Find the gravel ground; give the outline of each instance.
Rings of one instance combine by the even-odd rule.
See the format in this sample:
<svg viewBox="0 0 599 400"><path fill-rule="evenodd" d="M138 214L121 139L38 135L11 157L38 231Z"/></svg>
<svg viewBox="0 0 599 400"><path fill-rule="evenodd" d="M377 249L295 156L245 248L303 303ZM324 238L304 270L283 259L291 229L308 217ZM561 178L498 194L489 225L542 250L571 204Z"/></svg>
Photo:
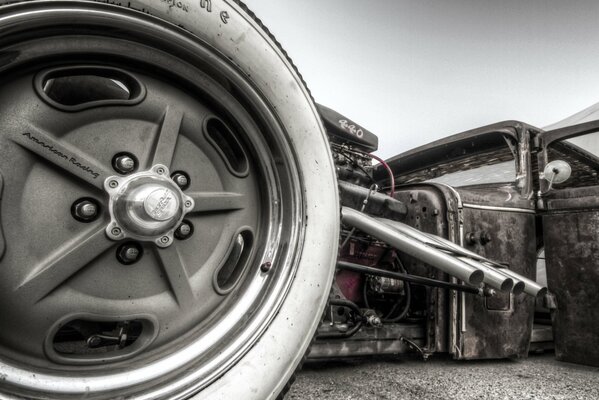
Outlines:
<svg viewBox="0 0 599 400"><path fill-rule="evenodd" d="M383 360L369 359L306 364L285 399L289 400L294 399L358 399L362 400L375 399L429 399L433 400L464 399L599 399L599 368L588 367L555 361L553 354L532 355L526 360L502 360L457 362L450 359L437 357L425 362L415 359L387 358Z"/></svg>

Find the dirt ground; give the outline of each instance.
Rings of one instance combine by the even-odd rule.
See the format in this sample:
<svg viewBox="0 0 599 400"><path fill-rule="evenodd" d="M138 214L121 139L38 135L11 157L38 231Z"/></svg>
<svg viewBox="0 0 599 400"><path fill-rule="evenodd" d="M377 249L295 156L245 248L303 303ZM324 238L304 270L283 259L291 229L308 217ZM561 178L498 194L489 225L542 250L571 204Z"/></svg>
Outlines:
<svg viewBox="0 0 599 400"><path fill-rule="evenodd" d="M348 399L364 400L395 399L441 400L452 399L582 399L586 400L599 399L599 368L583 366L555 361L553 354L541 354L522 360L480 361L458 362L445 357L435 357L426 362L416 359L394 358L323 362L311 362L305 365L285 399L308 399Z"/></svg>

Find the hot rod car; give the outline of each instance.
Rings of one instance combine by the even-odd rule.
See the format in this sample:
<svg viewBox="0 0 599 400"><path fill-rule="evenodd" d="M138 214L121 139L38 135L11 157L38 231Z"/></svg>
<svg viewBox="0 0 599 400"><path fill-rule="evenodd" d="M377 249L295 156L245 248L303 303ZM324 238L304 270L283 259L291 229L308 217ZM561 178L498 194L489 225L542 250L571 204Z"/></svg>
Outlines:
<svg viewBox="0 0 599 400"><path fill-rule="evenodd" d="M361 156L377 148L376 137L352 121L347 129L347 119L321 106L321 112L330 134L334 158L338 166L342 211L342 230L336 276L327 313L311 353L314 358L398 353L417 351L425 358L437 352L451 353L455 359L525 358L529 351L555 348L558 359L592 365L598 365L597 354L590 349L597 340L594 293L598 280L593 237L596 201L591 188L597 185L599 138L596 106L545 130L517 121L506 121L457 134L396 156L373 167L368 161L360 164ZM486 273L481 285L474 284L471 270L460 276L447 265L454 258ZM554 344L549 314L550 310L553 318ZM363 133L358 141L352 130Z"/></svg>
<svg viewBox="0 0 599 400"><path fill-rule="evenodd" d="M447 352L457 359L526 357L529 350L555 347L558 359L598 365L597 305L599 213L597 203L599 161L595 136L599 122L590 121L544 130L514 120L467 131L382 161L377 158L378 137L356 123L326 107L316 105L299 72L275 38L239 0L39 1L0 1L0 395L4 398L51 399L261 399L282 397L305 358L321 358L417 352L424 357ZM544 260L547 285L535 275Z"/></svg>

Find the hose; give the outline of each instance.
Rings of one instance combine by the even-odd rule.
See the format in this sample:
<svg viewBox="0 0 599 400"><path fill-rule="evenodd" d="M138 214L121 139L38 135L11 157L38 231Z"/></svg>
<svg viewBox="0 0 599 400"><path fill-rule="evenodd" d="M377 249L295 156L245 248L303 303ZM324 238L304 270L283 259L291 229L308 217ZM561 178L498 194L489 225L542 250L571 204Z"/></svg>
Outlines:
<svg viewBox="0 0 599 400"><path fill-rule="evenodd" d="M350 309L354 311L359 317L358 321L351 329L346 332L338 332L322 333L318 333L316 337L319 341L320 339L343 338L348 338L352 336L359 331L363 324L364 316L358 306L354 303L348 300L342 299L329 299L329 306L336 306L345 307Z"/></svg>

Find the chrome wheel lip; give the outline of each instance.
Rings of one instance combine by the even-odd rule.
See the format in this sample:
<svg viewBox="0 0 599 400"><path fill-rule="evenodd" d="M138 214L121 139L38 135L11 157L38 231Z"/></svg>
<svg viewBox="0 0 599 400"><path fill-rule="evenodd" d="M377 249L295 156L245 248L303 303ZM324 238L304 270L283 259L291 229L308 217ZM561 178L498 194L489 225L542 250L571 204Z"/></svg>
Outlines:
<svg viewBox="0 0 599 400"><path fill-rule="evenodd" d="M249 282L246 292L233 307L229 309L223 322L209 329L197 340L161 359L127 372L118 372L96 376L72 376L68 374L48 373L41 370L28 370L10 362L0 361L0 374L4 379L2 383L25 389L53 394L75 395L92 392L97 393L109 393L118 390L137 390L136 386L147 385L149 390L153 380L175 372L184 367L193 371L177 381L152 391L147 397L164 396L174 396L175 392L193 385L194 390L198 390L216 379L240 359L264 332L277 313L290 288L297 262L293 256L282 251L276 238L280 236L282 226L265 233L265 241L269 246L263 250L263 260L257 260L258 264L278 258L282 259L279 279L274 280L265 273L258 274ZM118 21L127 24L143 24L149 29L154 29L153 23L157 23L163 31L174 28L150 17L123 10L112 12L104 5L92 4L101 9L72 7L67 9L61 1L61 8L46 10L27 10L0 17L0 23L16 26L31 19L44 22L57 16L66 20L82 15L114 24ZM236 322L246 317L255 298L252 294L261 291L265 285L270 285L269 296L265 298L258 312L233 343L205 364L197 366L198 356L208 354L219 344L224 332L234 332ZM288 233L289 241L301 248L303 241L302 216L303 190L293 191L292 220L297 221ZM301 188L301 180L294 163L295 155L286 143L280 143L281 151L291 159L286 184ZM269 196L278 210L267 217L274 221L280 221L281 195L275 188L270 188ZM281 179L274 170L274 162L264 157L267 178L273 181ZM197 46L180 32L180 41L192 46ZM253 90L239 75L239 84ZM267 104L260 99L261 107L269 111ZM135 393L143 399L147 396L142 393ZM270 116L271 123L277 120ZM21 6L14 6L17 11ZM228 65L232 72L237 72Z"/></svg>

